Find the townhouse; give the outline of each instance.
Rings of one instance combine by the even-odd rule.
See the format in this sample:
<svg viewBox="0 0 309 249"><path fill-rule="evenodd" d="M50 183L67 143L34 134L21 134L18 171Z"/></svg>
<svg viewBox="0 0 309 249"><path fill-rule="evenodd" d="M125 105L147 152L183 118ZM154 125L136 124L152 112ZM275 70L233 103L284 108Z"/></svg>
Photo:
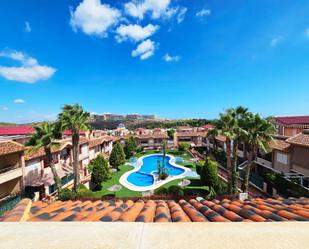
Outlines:
<svg viewBox="0 0 309 249"><path fill-rule="evenodd" d="M207 134L207 130L205 128L201 127L182 126L180 126L176 128L176 131L174 135L174 146L177 147L178 147L179 142L188 142L190 143L192 147L197 146L203 146L203 139L206 135Z"/></svg>
<svg viewBox="0 0 309 249"><path fill-rule="evenodd" d="M0 200L7 197L11 195L20 193L23 189L24 184L23 182L24 160L24 146L14 141L8 140L4 141L0 141Z"/></svg>
<svg viewBox="0 0 309 249"><path fill-rule="evenodd" d="M300 133L305 129L309 129L309 116L283 116L279 117L274 117L273 120L274 124L278 131L279 136L280 135L287 136L294 136Z"/></svg>
<svg viewBox="0 0 309 249"><path fill-rule="evenodd" d="M35 150L31 147L25 147L21 144L11 140L4 140L0 142L0 199L11 195L17 193L23 192L24 189L31 192L39 192L40 198L52 195L56 191L56 187L51 169L45 159L45 152L43 148ZM81 136L79 148L79 169L81 182L87 184L91 178L88 170L88 166L91 160L95 158L100 154L108 157L111 152L113 144L113 138L108 136L89 139ZM72 144L70 138L58 140L56 145L52 147L52 154L55 167L63 187L71 187L73 184L73 161Z"/></svg>

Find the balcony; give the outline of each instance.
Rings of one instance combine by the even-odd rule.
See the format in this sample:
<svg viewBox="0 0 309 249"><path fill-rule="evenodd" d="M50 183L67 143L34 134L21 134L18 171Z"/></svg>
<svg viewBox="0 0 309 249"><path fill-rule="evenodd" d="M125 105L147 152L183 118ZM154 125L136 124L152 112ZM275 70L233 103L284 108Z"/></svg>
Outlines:
<svg viewBox="0 0 309 249"><path fill-rule="evenodd" d="M16 165L8 167L1 169L0 170L0 184L7 182L11 180L22 176L22 169L19 164L16 164Z"/></svg>

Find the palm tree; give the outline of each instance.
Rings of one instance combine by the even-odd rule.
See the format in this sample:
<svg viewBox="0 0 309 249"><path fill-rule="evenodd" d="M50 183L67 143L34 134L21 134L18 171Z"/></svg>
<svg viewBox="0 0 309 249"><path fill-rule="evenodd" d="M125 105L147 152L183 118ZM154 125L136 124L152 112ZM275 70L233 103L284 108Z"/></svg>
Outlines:
<svg viewBox="0 0 309 249"><path fill-rule="evenodd" d="M46 162L51 168L58 193L61 189L61 185L59 176L58 175L55 167L53 158L52 153L52 148L59 146L59 143L56 142L55 139L59 138L59 130L56 124L52 124L47 122L43 122L40 126L35 127L35 132L31 137L27 144L27 145L32 146L31 150L36 151L43 148L45 153Z"/></svg>
<svg viewBox="0 0 309 249"><path fill-rule="evenodd" d="M225 112L220 114L219 118L215 125L215 128L209 131L208 134L209 137L214 137L214 138L219 135L223 135L226 139L225 143L226 145L226 157L227 161L228 179L228 191L231 195L235 193L235 188L232 183L233 183L232 173L233 169L232 168L231 147L232 141L235 137L235 127L237 124L235 119L232 114L232 112L230 109L225 111Z"/></svg>
<svg viewBox="0 0 309 249"><path fill-rule="evenodd" d="M243 106L239 106L235 108L228 109L228 111L232 116L235 120L234 131L234 135L232 153L232 189L234 190L234 194L238 192L238 174L237 170L238 148L239 143L242 141L245 135L245 120L248 114L248 108L242 107Z"/></svg>
<svg viewBox="0 0 309 249"><path fill-rule="evenodd" d="M90 126L87 122L89 119L90 115L87 111L86 113L81 106L77 104L72 105L66 105L62 108L63 112L59 114L58 119L60 123L61 129L62 131L66 130L70 130L72 133L72 140L73 160L74 182L74 189L76 192L80 181L79 168L79 135L80 131L87 131L92 130Z"/></svg>
<svg viewBox="0 0 309 249"><path fill-rule="evenodd" d="M275 132L275 128L272 123L270 118L265 118L267 119L262 118L259 114L255 114L249 113L246 118L245 121L246 124L245 141L248 145L248 161L245 174L245 178L243 182L243 192L248 192L249 184L250 173L252 166L253 162L256 158L258 149L261 149L266 152L269 148L269 143L273 140L272 136Z"/></svg>

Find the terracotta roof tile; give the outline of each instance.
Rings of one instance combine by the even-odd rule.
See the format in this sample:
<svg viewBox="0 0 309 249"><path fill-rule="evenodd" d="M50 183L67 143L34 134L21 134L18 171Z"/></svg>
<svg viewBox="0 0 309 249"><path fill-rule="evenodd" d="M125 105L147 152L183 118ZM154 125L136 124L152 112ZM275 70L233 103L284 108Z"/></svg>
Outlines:
<svg viewBox="0 0 309 249"><path fill-rule="evenodd" d="M215 200L203 200L199 201L195 199L174 201L175 200L149 200L145 202L141 200L134 201L128 200L124 202L121 200L114 201L114 200L103 201L99 200L94 202L90 201L57 201L49 203L39 202L32 203L29 216L28 221L98 221L110 222L112 221L133 222L206 222L210 221L217 222L258 222L281 221L309 221L309 198L289 199L280 199L269 198L265 199L257 198L244 201L225 199L221 201ZM11 211L2 216L1 221L18 221L25 207L25 199Z"/></svg>
<svg viewBox="0 0 309 249"><path fill-rule="evenodd" d="M301 133L297 135L287 139L286 141L291 144L304 146L309 147L309 133L307 134Z"/></svg>
<svg viewBox="0 0 309 249"><path fill-rule="evenodd" d="M273 149L280 150L278 151L288 152L290 148L290 144L284 140L276 139L274 139L274 140L270 142L270 147Z"/></svg>
<svg viewBox="0 0 309 249"><path fill-rule="evenodd" d="M9 154L16 152L22 151L24 150L24 146L23 145L18 143L14 141L8 140L3 140L5 141L0 141L0 155L4 155Z"/></svg>

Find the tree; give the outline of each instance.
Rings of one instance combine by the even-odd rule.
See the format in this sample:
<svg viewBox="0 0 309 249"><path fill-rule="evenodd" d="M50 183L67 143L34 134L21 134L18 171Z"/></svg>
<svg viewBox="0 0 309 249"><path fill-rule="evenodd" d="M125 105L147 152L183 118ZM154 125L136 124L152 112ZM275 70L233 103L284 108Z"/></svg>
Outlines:
<svg viewBox="0 0 309 249"><path fill-rule="evenodd" d="M216 162L211 160L207 158L207 159L204 163L204 165L202 165L203 160L202 162L198 164L197 171L200 176L202 184L206 186L212 187L215 189L217 188L219 181L218 179L217 164Z"/></svg>
<svg viewBox="0 0 309 249"><path fill-rule="evenodd" d="M224 113L220 113L219 119L217 121L214 128L209 131L207 135L214 138L219 135L223 135L225 137L226 141L225 140L226 150L227 167L228 173L228 191L230 194L234 194L237 192L237 188L235 188L235 184L233 182L232 171L233 173L232 162L232 156L231 158L232 152L232 148L231 147L232 141L235 137L235 129L237 125L237 123L230 110L226 110Z"/></svg>
<svg viewBox="0 0 309 249"><path fill-rule="evenodd" d="M133 156L136 151L137 147L137 145L136 141L134 137L129 137L129 138L125 140L125 145L123 149L127 159L128 159Z"/></svg>
<svg viewBox="0 0 309 249"><path fill-rule="evenodd" d="M53 174L54 180L58 193L60 193L61 187L61 182L56 170L52 154L52 148L59 146L59 143L56 142L55 139L59 138L59 131L56 125L57 124L52 124L47 122L43 122L40 126L35 127L35 131L28 142L27 145L32 146L32 150L36 151L43 148L44 149L47 165L49 165Z"/></svg>
<svg viewBox="0 0 309 249"><path fill-rule="evenodd" d="M72 131L72 140L73 160L74 182L74 191L76 192L80 181L79 166L79 135L80 131L87 131L92 130L88 122L90 115L87 111L86 113L81 106L77 104L72 105L66 105L62 108L63 112L58 115L58 121L60 125L62 131L68 130Z"/></svg>
<svg viewBox="0 0 309 249"><path fill-rule="evenodd" d="M91 188L93 191L97 191L101 190L102 186L102 182L106 181L111 178L111 174L107 160L101 155L100 155L91 161L91 162L89 166L89 170L91 173Z"/></svg>
<svg viewBox="0 0 309 249"><path fill-rule="evenodd" d="M256 157L258 149L261 149L266 152L269 148L269 143L273 140L272 136L276 131L271 121L271 118L265 118L267 119L262 118L259 114L255 114L249 113L245 119L246 127L246 131L244 137L245 142L248 144L248 160L246 168L245 177L242 188L244 192L248 192L249 184L250 173L252 166L253 162Z"/></svg>
<svg viewBox="0 0 309 249"><path fill-rule="evenodd" d="M190 147L190 143L188 142L179 142L178 147L179 151L184 151L182 152L188 151Z"/></svg>
<svg viewBox="0 0 309 249"><path fill-rule="evenodd" d="M169 139L174 139L175 130L173 129L169 129L168 131L167 129L167 134L169 137Z"/></svg>
<svg viewBox="0 0 309 249"><path fill-rule="evenodd" d="M247 108L240 106L239 106L235 108L231 108L227 110L234 119L235 123L233 129L234 136L232 146L232 161L231 159L232 167L231 183L234 194L238 192L238 164L237 166L238 160L238 146L240 142L244 139L245 135L246 124L245 120L247 116L249 113Z"/></svg>
<svg viewBox="0 0 309 249"><path fill-rule="evenodd" d="M113 167L118 169L118 167L125 163L125 154L122 146L118 141L113 147L109 160L110 165Z"/></svg>

